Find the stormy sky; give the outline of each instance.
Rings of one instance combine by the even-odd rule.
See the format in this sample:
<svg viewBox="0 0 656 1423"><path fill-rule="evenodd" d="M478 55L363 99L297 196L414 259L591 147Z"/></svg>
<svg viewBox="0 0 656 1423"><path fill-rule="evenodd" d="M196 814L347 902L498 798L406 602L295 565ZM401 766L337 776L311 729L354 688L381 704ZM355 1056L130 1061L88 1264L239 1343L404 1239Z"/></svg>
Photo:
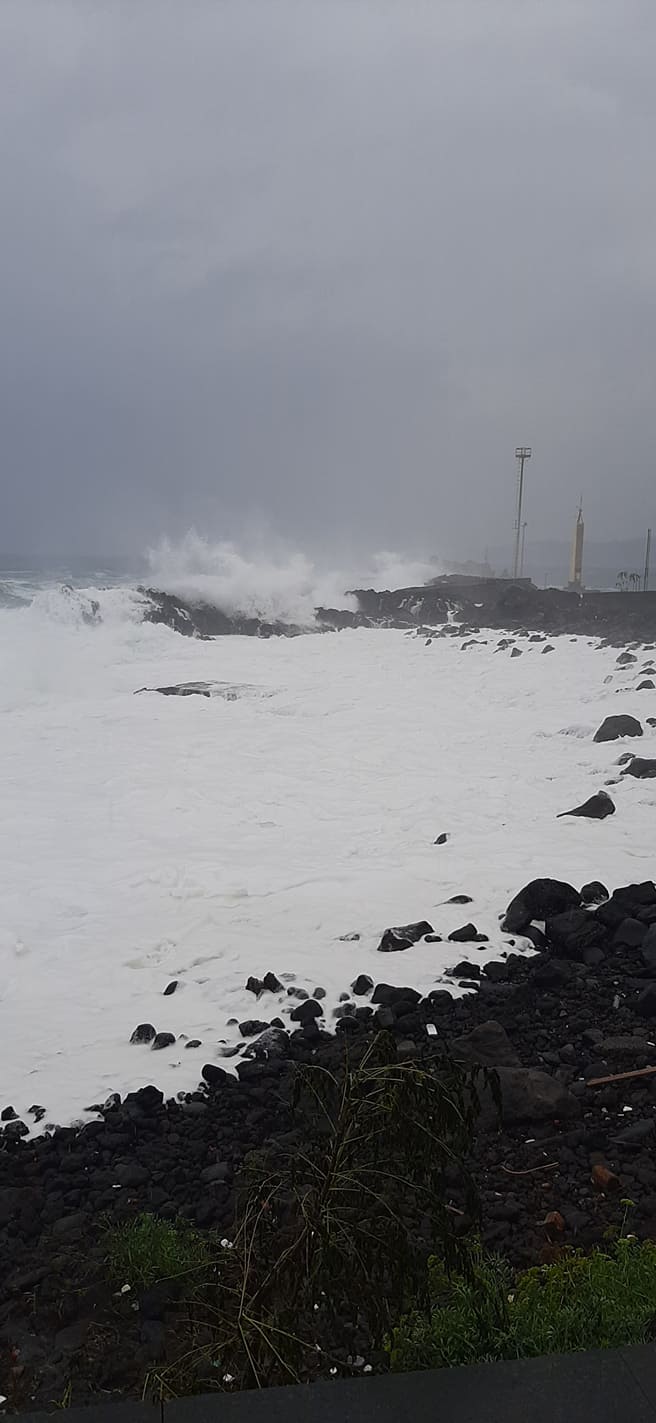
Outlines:
<svg viewBox="0 0 656 1423"><path fill-rule="evenodd" d="M656 104L656 7L653 0L44 0L2 0L0 7L0 174L2 198L0 393L0 548L4 551L127 552L193 527L215 538L268 527L301 548L398 548L472 558L507 538L513 521L515 444L532 444L527 517L533 538L568 537L579 493L583 493L591 537L631 536L656 519L654 380L656 332L656 192L653 163Z"/></svg>

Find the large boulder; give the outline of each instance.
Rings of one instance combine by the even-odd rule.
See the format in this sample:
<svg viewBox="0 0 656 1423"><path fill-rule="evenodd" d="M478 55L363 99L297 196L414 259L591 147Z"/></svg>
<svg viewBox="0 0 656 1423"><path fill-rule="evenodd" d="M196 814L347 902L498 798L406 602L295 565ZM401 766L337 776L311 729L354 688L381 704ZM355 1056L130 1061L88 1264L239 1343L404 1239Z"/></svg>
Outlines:
<svg viewBox="0 0 656 1423"><path fill-rule="evenodd" d="M501 926L504 932L513 933L522 933L529 927L533 920L541 921L580 906L580 894L571 884L552 879L544 878L531 881L517 894L508 907Z"/></svg>
<svg viewBox="0 0 656 1423"><path fill-rule="evenodd" d="M579 1103L560 1081L539 1069L501 1066L496 1069L501 1100L501 1117L504 1125L511 1125L524 1122L535 1123L546 1121L559 1121L577 1116L580 1111ZM499 1115L491 1088L487 1087L480 1092L482 1126L492 1126Z"/></svg>
<svg viewBox="0 0 656 1423"><path fill-rule="evenodd" d="M627 737L639 737L643 735L643 730L640 722L632 716L624 714L620 714L607 717L594 735L594 742L605 742Z"/></svg>
<svg viewBox="0 0 656 1423"><path fill-rule="evenodd" d="M467 1064L478 1064L491 1067L519 1067L520 1060L504 1028L496 1021L490 1020L475 1027L471 1032L453 1040L450 1045L450 1051L454 1058Z"/></svg>

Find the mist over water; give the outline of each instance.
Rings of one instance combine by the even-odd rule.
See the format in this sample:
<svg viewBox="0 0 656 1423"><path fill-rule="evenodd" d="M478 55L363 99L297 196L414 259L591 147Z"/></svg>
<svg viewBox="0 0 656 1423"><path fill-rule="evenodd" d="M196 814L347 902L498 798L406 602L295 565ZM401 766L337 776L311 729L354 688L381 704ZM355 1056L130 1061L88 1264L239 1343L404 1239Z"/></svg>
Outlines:
<svg viewBox="0 0 656 1423"><path fill-rule="evenodd" d="M423 584L439 572L439 566L426 560L412 559L391 551L383 551L364 557L349 568L335 569L322 566L300 551L281 551L274 555L262 547L251 551L226 541L210 542L192 531L177 545L166 539L148 553L149 581L154 587L192 601L201 600L228 612L306 626L314 625L316 607L356 608L356 601L348 591L359 587L394 588Z"/></svg>
<svg viewBox="0 0 656 1423"><path fill-rule="evenodd" d="M340 570L321 565L303 552L286 549L270 540L269 546L206 540L192 530L178 543L165 539L131 567L105 560L95 569L91 560L26 567L0 567L0 709L74 696L91 697L99 685L116 694L131 691L141 677L134 668L141 658L153 659L149 675L156 681L174 680L185 640L179 634L143 621L149 603L140 588L147 585L190 601L210 603L230 615L243 615L315 630L317 607L357 608L347 590L359 587L394 588L420 584L440 572L435 564L383 550Z"/></svg>

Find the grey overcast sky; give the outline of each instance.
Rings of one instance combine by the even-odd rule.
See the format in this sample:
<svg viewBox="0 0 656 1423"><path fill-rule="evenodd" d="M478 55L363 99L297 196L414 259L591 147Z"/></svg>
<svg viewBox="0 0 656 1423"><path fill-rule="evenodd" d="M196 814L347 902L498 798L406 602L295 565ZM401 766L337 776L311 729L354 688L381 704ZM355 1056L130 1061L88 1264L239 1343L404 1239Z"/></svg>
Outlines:
<svg viewBox="0 0 656 1423"><path fill-rule="evenodd" d="M650 0L0 0L0 174L2 199L0 393L0 548L6 551L133 552L165 533L177 537L192 525L215 538L267 525L299 547L426 550L471 557L506 538L513 519L514 446L533 445L527 517L534 537L568 537L579 492L584 493L591 537L629 536L656 519L655 362L656 348L656 4Z"/></svg>

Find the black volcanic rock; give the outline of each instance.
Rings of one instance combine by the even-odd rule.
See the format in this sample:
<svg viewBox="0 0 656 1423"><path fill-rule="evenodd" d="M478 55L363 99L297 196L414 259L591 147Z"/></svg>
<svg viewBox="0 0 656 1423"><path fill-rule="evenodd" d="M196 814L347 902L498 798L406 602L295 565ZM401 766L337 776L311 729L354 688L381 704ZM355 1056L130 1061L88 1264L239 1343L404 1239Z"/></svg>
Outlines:
<svg viewBox="0 0 656 1423"><path fill-rule="evenodd" d="M573 909L548 919L545 928L548 943L556 948L560 957L573 960L584 961L585 951L590 948L603 946L607 941L607 930L605 925L598 920L594 914L584 909Z"/></svg>
<svg viewBox="0 0 656 1423"><path fill-rule="evenodd" d="M152 1050L161 1050L167 1047L174 1045L176 1041L175 1035L170 1032L165 1031L157 1033L152 1043Z"/></svg>
<svg viewBox="0 0 656 1423"><path fill-rule="evenodd" d="M156 1029L152 1024L144 1023L138 1025L133 1032L130 1039L130 1044L148 1044L153 1042L156 1036Z"/></svg>
<svg viewBox="0 0 656 1423"><path fill-rule="evenodd" d="M480 934L477 928L473 923L470 922L449 934L448 941L452 943L475 943L488 942L487 937Z"/></svg>
<svg viewBox="0 0 656 1423"><path fill-rule="evenodd" d="M360 974L356 979L351 986L352 991L355 995L360 997L369 995L372 991L374 987L372 979L366 974Z"/></svg>
<svg viewBox="0 0 656 1423"><path fill-rule="evenodd" d="M519 1058L503 1026L494 1020L488 1020L475 1027L472 1031L451 1041L449 1047L455 1058L466 1063L477 1064L492 1067L519 1067Z"/></svg>
<svg viewBox="0 0 656 1423"><path fill-rule="evenodd" d="M426 935L433 932L432 925L425 920L403 926L386 929L378 946L378 952L396 952L408 949Z"/></svg>
<svg viewBox="0 0 656 1423"><path fill-rule="evenodd" d="M580 895L570 884L552 879L544 878L535 880L527 884L511 902L502 921L502 931L510 933L521 933L535 920L542 921L580 905Z"/></svg>
<svg viewBox="0 0 656 1423"><path fill-rule="evenodd" d="M641 724L635 717L623 714L607 717L598 729L594 737L594 742L605 742L614 740L624 737L640 737L644 734Z"/></svg>
<svg viewBox="0 0 656 1423"><path fill-rule="evenodd" d="M285 635L295 635L310 630L278 622L270 623L258 617L250 617L239 614L230 615L221 609L200 600L195 602L155 589L141 587L138 592L147 600L143 615L144 621L164 625L185 636L205 639L228 635L264 636ZM178 689L156 689L173 692Z"/></svg>
<svg viewBox="0 0 656 1423"><path fill-rule="evenodd" d="M619 773L623 776L627 775L640 779L656 777L656 760L652 759L637 757L633 757L630 763Z"/></svg>
<svg viewBox="0 0 656 1423"><path fill-rule="evenodd" d="M575 817L581 817L591 819L600 820L615 813L616 807L610 796L603 789L591 797L581 805L566 812L560 813L556 818Z"/></svg>
<svg viewBox="0 0 656 1423"><path fill-rule="evenodd" d="M593 881L584 885L581 890L581 902L585 905L591 905L600 904L609 899L609 892L603 883L597 881Z"/></svg>

